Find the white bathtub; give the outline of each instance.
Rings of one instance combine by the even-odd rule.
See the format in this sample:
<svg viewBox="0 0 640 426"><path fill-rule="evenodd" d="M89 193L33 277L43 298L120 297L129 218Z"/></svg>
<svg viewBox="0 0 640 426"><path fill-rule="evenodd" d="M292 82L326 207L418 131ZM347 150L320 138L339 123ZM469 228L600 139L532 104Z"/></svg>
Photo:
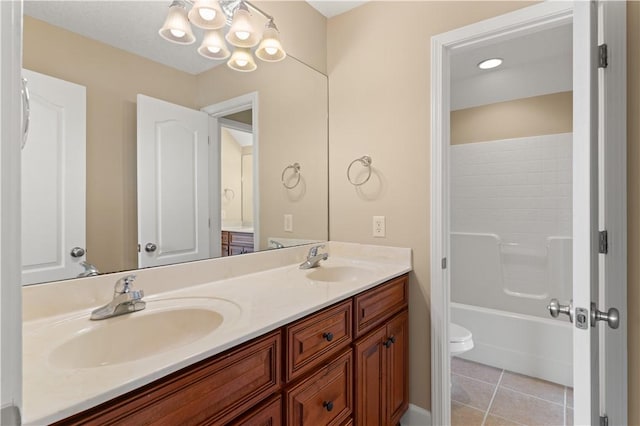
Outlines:
<svg viewBox="0 0 640 426"><path fill-rule="evenodd" d="M468 305L452 302L450 306L451 312L451 321L472 331L475 348L460 357L470 360L568 386L573 386L572 369L572 328L569 322L562 321Z"/></svg>

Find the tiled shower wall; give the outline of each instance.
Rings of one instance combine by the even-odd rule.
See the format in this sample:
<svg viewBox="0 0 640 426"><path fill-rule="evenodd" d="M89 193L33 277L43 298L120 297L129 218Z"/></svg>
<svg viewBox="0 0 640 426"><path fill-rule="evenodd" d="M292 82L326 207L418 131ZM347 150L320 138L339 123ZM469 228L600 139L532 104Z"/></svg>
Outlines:
<svg viewBox="0 0 640 426"><path fill-rule="evenodd" d="M572 134L568 133L456 145L451 147L451 259L452 265L451 300L459 303L544 317L548 316L545 307L550 297L570 298L572 231Z"/></svg>
<svg viewBox="0 0 640 426"><path fill-rule="evenodd" d="M571 236L572 180L572 133L559 134L465 144L451 146L451 232L498 234L502 242L513 242L531 245L545 245L548 236Z"/></svg>

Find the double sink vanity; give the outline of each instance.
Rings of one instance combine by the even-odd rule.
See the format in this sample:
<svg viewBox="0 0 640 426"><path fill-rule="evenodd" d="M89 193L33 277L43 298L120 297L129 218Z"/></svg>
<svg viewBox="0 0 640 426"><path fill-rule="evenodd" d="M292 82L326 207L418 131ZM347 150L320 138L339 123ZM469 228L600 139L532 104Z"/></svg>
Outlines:
<svg viewBox="0 0 640 426"><path fill-rule="evenodd" d="M319 266L301 270L300 265L307 263L310 245L136 271L135 291L144 290L145 309L96 321L90 320L91 311L113 300L114 283L128 274L116 274L24 287L23 361L24 365L24 424L153 424L284 424L291 425L396 424L408 406L408 299L407 274L411 269L411 249L330 242L316 253Z"/></svg>

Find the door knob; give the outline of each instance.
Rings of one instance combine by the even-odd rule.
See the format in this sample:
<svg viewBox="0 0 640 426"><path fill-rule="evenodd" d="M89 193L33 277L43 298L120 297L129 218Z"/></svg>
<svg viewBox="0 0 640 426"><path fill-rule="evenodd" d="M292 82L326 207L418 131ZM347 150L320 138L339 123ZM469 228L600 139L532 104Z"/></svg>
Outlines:
<svg viewBox="0 0 640 426"><path fill-rule="evenodd" d="M157 245L153 243L147 243L145 246L145 251L149 253L155 252L157 248Z"/></svg>
<svg viewBox="0 0 640 426"><path fill-rule="evenodd" d="M567 305L561 305L559 301L556 298L552 299L547 307L552 317L557 318L561 313L569 316L570 322L574 323L573 322L573 308L572 301Z"/></svg>
<svg viewBox="0 0 640 426"><path fill-rule="evenodd" d="M610 308L606 313L598 310L595 303L591 303L591 326L594 327L597 321L606 321L611 329L617 329L619 326L619 311L615 308Z"/></svg>
<svg viewBox="0 0 640 426"><path fill-rule="evenodd" d="M70 255L75 258L79 258L85 255L85 249L84 249L80 247L75 247L71 250Z"/></svg>

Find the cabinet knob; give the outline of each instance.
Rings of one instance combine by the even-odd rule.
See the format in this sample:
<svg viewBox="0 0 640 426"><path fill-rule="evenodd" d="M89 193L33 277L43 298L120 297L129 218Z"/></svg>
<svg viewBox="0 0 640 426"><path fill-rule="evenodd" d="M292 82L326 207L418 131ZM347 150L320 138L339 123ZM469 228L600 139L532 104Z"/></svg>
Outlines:
<svg viewBox="0 0 640 426"><path fill-rule="evenodd" d="M322 405L328 412L331 412L333 410L333 406L334 406L332 401L324 401Z"/></svg>
<svg viewBox="0 0 640 426"><path fill-rule="evenodd" d="M393 344L397 341L396 340L395 336L391 336L382 344L387 348L388 348Z"/></svg>
<svg viewBox="0 0 640 426"><path fill-rule="evenodd" d="M322 336L327 342L331 342L333 339L334 335L330 332L324 332Z"/></svg>

